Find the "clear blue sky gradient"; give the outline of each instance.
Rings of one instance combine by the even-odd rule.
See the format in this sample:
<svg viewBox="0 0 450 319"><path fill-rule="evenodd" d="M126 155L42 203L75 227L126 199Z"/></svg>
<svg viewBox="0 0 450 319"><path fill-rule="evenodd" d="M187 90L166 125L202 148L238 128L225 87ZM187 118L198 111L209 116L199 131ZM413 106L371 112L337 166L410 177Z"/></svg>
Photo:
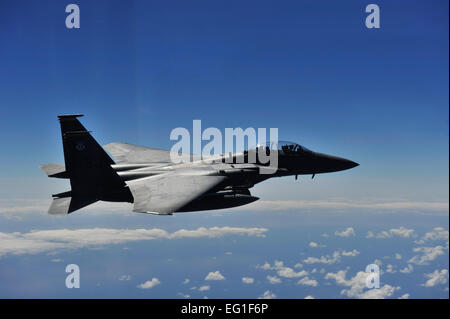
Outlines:
<svg viewBox="0 0 450 319"><path fill-rule="evenodd" d="M65 3L58 1L1 2L1 11L0 135L2 150L0 165L8 168L0 173L3 178L42 177L36 166L47 161L63 161L57 115L67 113L85 113L83 121L101 143L120 141L169 149L174 144L169 139L170 130L179 126L191 128L193 119L202 119L204 127L278 127L280 139L297 141L312 149L348 157L360 163L358 175L367 179L404 180L398 188L428 184L425 191L445 199L448 191L448 1L378 1L381 11L381 30L368 29L364 26L366 2L358 1L244 1L76 1L81 10L81 29L65 29Z"/></svg>

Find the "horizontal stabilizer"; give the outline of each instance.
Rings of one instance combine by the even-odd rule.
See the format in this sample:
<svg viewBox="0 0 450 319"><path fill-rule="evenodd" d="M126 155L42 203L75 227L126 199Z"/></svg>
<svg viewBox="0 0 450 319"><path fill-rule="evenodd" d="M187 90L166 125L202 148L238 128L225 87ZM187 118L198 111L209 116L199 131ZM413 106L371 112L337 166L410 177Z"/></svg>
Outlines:
<svg viewBox="0 0 450 319"><path fill-rule="evenodd" d="M46 173L48 177L61 178L69 178L65 168L65 165L61 164L53 163L49 163L47 164L41 165L40 168Z"/></svg>
<svg viewBox="0 0 450 319"><path fill-rule="evenodd" d="M74 211L91 204L97 201L96 199L88 199L84 198L80 199L71 197L64 197L58 198L53 199L52 203L48 211L49 214L56 215L66 215Z"/></svg>

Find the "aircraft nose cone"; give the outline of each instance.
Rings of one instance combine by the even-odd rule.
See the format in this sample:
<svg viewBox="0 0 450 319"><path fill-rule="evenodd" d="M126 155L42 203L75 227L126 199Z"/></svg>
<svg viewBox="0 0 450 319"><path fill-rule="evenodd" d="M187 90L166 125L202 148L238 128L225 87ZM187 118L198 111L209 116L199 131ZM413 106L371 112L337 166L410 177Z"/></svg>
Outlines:
<svg viewBox="0 0 450 319"><path fill-rule="evenodd" d="M333 172L345 170L353 168L359 165L359 164L353 161L344 158L323 154L317 153L317 172L322 172L324 173L329 172Z"/></svg>
<svg viewBox="0 0 450 319"><path fill-rule="evenodd" d="M343 158L335 157L331 157L330 160L330 168L337 171L341 170L345 170L353 168L359 165L359 164L353 161Z"/></svg>
<svg viewBox="0 0 450 319"><path fill-rule="evenodd" d="M349 169L359 166L359 163L357 163L353 161L344 159L344 161L343 166L347 167L344 169Z"/></svg>

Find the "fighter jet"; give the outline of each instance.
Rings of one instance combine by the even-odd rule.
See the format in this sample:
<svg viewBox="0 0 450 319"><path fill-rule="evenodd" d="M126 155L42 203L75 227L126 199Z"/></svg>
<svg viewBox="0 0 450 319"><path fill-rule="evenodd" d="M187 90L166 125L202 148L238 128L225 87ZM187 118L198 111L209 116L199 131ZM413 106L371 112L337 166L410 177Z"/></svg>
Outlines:
<svg viewBox="0 0 450 319"><path fill-rule="evenodd" d="M273 177L312 175L340 171L356 167L358 163L346 159L312 151L296 143L276 141L237 153L226 155L217 155L199 159L187 153L185 162L175 164L169 151L122 143L111 143L101 147L78 119L82 114L58 116L61 128L65 164L47 164L40 166L48 177L69 179L72 190L52 195L53 199L48 214L68 214L98 201L121 202L133 203L133 212L161 215L170 215L174 213L222 209L245 205L260 199L251 195L250 190L256 184ZM248 159L252 153L264 152L269 153L276 150L277 157L277 165L269 175L262 170L271 165L257 160L253 163L249 163Z"/></svg>

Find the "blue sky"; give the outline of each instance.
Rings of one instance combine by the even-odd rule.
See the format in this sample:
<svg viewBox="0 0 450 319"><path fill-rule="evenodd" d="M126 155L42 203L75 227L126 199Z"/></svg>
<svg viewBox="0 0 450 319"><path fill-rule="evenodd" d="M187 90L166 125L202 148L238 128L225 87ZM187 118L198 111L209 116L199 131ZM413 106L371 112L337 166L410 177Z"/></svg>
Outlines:
<svg viewBox="0 0 450 319"><path fill-rule="evenodd" d="M431 287L421 286L432 272L448 269L449 101L448 88L448 1L377 1L381 9L381 29L365 28L365 1L77 1L81 11L81 29L66 30L64 1L3 1L0 5L0 142L2 146L0 178L0 233L19 245L22 239L12 233L29 234L32 230L133 229L195 230L201 227L263 228L265 237L228 234L210 240L140 240L118 244L90 242L73 248L52 249L0 250L0 297L58 296L180 297L179 293L202 298L203 294L189 288L209 285L205 275L218 270L227 279L210 284L207 297L257 297L268 291L278 297L301 298L306 296L339 298L351 296L339 292L346 288L326 274L346 270L347 281L376 259L396 267L397 273L385 273L385 285L401 288L384 297L448 297L448 279ZM37 165L49 162L64 162L57 114L84 113L83 122L101 144L118 141L168 149L174 144L168 137L173 127L191 128L193 119L200 119L205 127L278 127L280 139L296 141L316 151L347 157L361 164L347 172L302 178L297 182L292 178L276 179L257 186L251 191L262 200L231 212L212 212L164 218L129 214L129 207L103 206L58 219L45 214L51 194L69 189L67 182L47 179ZM324 274L312 274L315 265L303 265L310 279L318 280L317 287L295 284L302 277L282 278L281 284L270 284L265 276L276 276L278 269L263 271L256 266L280 260L290 267L309 257L319 257L355 249L360 253L326 265ZM70 260L80 264L96 290L67 291L50 272L65 277L64 266ZM408 237L366 238L367 232L377 233L402 227L414 231ZM407 261L425 253L421 247L438 248L444 252L421 265ZM442 226L448 235L418 243L424 235ZM353 227L355 235L333 243L334 232ZM154 277L162 282L151 289L140 289L135 286ZM415 269L407 275L399 272L410 263ZM242 284L242 276L255 278L254 284ZM325 247L308 248L310 242L322 243ZM177 278L170 278L170 274L185 269ZM117 280L121 275L130 275L130 280ZM97 269L112 269L107 275ZM190 277L188 286L179 282ZM400 252L402 260L391 257Z"/></svg>

